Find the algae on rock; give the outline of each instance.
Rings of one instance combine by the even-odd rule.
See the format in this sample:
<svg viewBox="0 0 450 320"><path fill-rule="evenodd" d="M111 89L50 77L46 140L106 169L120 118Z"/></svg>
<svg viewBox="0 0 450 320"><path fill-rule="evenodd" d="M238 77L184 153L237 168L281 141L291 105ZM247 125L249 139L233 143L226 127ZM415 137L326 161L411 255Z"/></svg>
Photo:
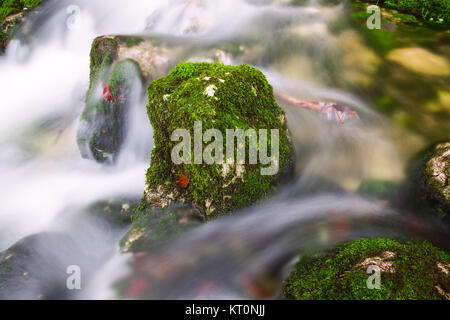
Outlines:
<svg viewBox="0 0 450 320"><path fill-rule="evenodd" d="M288 299L304 300L315 299L363 300L370 299L394 300L431 299L450 299L450 254L426 241L417 241L397 240L386 238L378 238L376 239L365 239L354 242L343 244L323 255L317 256L301 256L289 278L285 283L284 295ZM380 289L369 289L367 283L370 276L367 272L369 266L375 266L380 272Z"/></svg>
<svg viewBox="0 0 450 320"><path fill-rule="evenodd" d="M148 113L154 132L154 147L151 157L151 165L147 172L146 186L141 206L156 206L165 207L173 201L186 201L195 205L201 213L209 216L227 213L251 204L260 199L264 198L283 177L289 176L293 166L293 148L286 125L284 112L276 103L271 85L267 81L263 73L247 65L228 66L217 63L181 63L166 76L153 81L148 88ZM225 135L228 129L254 129L279 130L279 172L273 175L262 175L260 170L268 166L261 163L250 164L247 157L243 164L236 162L231 163L226 158L211 164L203 163L194 164L194 154L191 162L178 164L173 163L171 157L172 150L179 143L171 140L172 134L176 129L185 129L194 137L194 122L201 122L202 130L217 129L220 133L215 139L222 138L224 151L227 143ZM190 179L187 188L182 188L176 184L181 174ZM244 140L245 150L249 150L249 142ZM266 151L270 150L271 138L268 138L268 146ZM235 145L234 155L237 149Z"/></svg>

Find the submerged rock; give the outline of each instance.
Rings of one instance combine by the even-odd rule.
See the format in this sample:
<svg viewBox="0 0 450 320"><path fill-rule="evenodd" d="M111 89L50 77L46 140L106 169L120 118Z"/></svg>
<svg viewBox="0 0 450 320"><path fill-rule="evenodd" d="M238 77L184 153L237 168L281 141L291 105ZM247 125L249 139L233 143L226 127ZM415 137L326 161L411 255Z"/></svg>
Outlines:
<svg viewBox="0 0 450 320"><path fill-rule="evenodd" d="M133 218L133 222L129 231L120 241L121 252L130 252L147 251L163 244L169 240L175 238L181 234L201 223L202 217L198 211L190 206L179 204L172 204L168 207L163 209L155 207L149 208L140 213Z"/></svg>
<svg viewBox="0 0 450 320"><path fill-rule="evenodd" d="M95 38L91 51L91 64L90 83L85 102L85 107L82 113L77 136L78 145L83 158L92 158L99 162L112 161L117 157L126 135L126 129L127 117L131 102L139 92L142 86L142 78L138 64L134 60L128 59L117 61L117 51L119 44L118 39L107 37Z"/></svg>
<svg viewBox="0 0 450 320"><path fill-rule="evenodd" d="M69 276L66 272L68 267L74 264L80 265L84 273L82 279L86 279L87 270L90 269L82 264L86 260L86 256L82 254L80 246L70 237L61 233L42 233L26 237L8 249L0 254L0 299L63 299L74 298L81 291L77 290L69 290L66 285L66 281Z"/></svg>
<svg viewBox="0 0 450 320"><path fill-rule="evenodd" d="M97 201L89 206L83 210L88 215L94 218L97 218L103 221L106 221L110 225L114 227L122 227L131 224L131 218L134 211L139 202L139 199L128 197L117 197L111 199L101 200Z"/></svg>
<svg viewBox="0 0 450 320"><path fill-rule="evenodd" d="M408 241L381 238L377 239L366 239L341 245L323 255L317 256L301 256L285 285L284 294L287 299L306 300L313 299L366 300L383 299L381 300L450 299L450 254L426 241ZM372 287L377 285L373 275L374 269L378 269L380 276L379 289Z"/></svg>
<svg viewBox="0 0 450 320"><path fill-rule="evenodd" d="M148 113L154 132L154 147L151 158L151 165L147 172L146 186L141 205L165 207L174 201L189 202L195 205L206 216L232 212L265 197L282 178L288 176L293 167L293 148L287 128L284 112L277 104L273 95L273 90L261 72L246 65L233 67L215 63L182 63L172 70L169 75L154 81L148 86ZM264 133L258 129L267 129L267 144L252 144L245 138L234 145L235 138L226 130L254 129L255 135ZM239 149L244 152L244 161L236 161L234 156ZM189 182L184 189L179 183L181 174L185 176ZM254 156L259 150L259 159L253 158L249 154L251 147L255 147ZM224 156L227 146L233 154ZM210 142L213 136L215 141L207 146L201 141ZM191 155L191 136L194 143L194 151ZM275 141L275 136L271 129L278 132L279 137ZM203 134L211 136L202 139ZM261 162L265 155L267 161Z"/></svg>

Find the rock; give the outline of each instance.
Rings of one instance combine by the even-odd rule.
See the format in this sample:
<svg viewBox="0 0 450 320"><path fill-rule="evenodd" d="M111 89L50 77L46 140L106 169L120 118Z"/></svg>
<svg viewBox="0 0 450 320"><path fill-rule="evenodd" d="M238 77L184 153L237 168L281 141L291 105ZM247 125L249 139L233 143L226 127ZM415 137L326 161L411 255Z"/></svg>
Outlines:
<svg viewBox="0 0 450 320"><path fill-rule="evenodd" d="M127 116L132 98L136 98L142 85L142 78L138 64L134 60L128 59L117 61L118 56L117 52L120 41L114 38L106 37L95 38L91 51L91 64L90 83L85 102L85 107L82 113L77 135L77 140L80 151L84 158L92 158L99 162L114 161L119 152L126 135Z"/></svg>
<svg viewBox="0 0 450 320"><path fill-rule="evenodd" d="M284 296L288 299L302 300L307 299L369 300L380 299L385 300L448 299L450 291L450 254L426 241L411 241L380 238L376 239L365 239L350 243L343 244L323 255L309 256L301 256L289 278L285 283ZM368 277L373 276L374 271L367 273L371 265L380 271L380 289L369 289L367 283L376 284Z"/></svg>
<svg viewBox="0 0 450 320"><path fill-rule="evenodd" d="M420 74L434 76L450 76L450 64L446 58L433 53L423 48L414 47L412 48L405 48L395 49L388 53L387 58L388 60L399 64L409 70Z"/></svg>
<svg viewBox="0 0 450 320"><path fill-rule="evenodd" d="M282 178L289 176L293 166L293 156L294 152L287 128L283 110L276 104L271 87L261 72L246 65L233 67L215 63L181 63L170 72L168 76L153 81L148 88L148 113L154 132L154 147L151 158L151 165L147 172L146 186L142 202L143 206L156 206L165 207L174 201L193 203L203 215L210 216L227 213L251 204L267 195ZM267 129L269 141L272 128L279 131L279 157L273 154L269 155L271 163L262 164L261 161L251 165L249 159L249 143L245 142L246 161L242 163L226 161L224 155L227 146L226 131L237 129ZM186 141L172 141L171 137L176 129L183 129L195 139L194 130L201 137L203 132L201 126L205 129L219 129L219 133L213 135L222 149L203 144L200 151L201 140L194 147L196 161L188 155L191 151L191 144L185 149L186 154L175 151ZM187 188L180 187L176 182L179 178L181 173L189 179ZM183 156L181 164L175 164L171 157ZM211 155L212 148L216 153L215 158L204 161L203 157ZM229 148L236 154L237 146L229 144ZM269 166L276 170L271 173L264 173ZM260 147L259 160L262 152ZM228 159L235 159L232 155ZM267 153L272 152L267 148Z"/></svg>
<svg viewBox="0 0 450 320"><path fill-rule="evenodd" d="M167 241L176 237L201 223L202 217L199 212L190 206L179 204L172 204L164 209L155 207L149 208L141 212L133 218L133 222L131 227L127 234L120 240L121 252L129 252L148 251L157 246L161 245Z"/></svg>
<svg viewBox="0 0 450 320"><path fill-rule="evenodd" d="M450 142L438 144L431 149L431 151L427 152L424 159L424 162L421 168L418 192L422 194L430 205L437 210L448 219L450 211Z"/></svg>
<svg viewBox="0 0 450 320"><path fill-rule="evenodd" d="M0 299L62 299L75 298L78 290L67 290L66 283L68 275L66 271L69 265L78 264L84 273L82 278L86 280L86 275L88 268L82 264L86 259L77 243L70 237L61 233L41 233L34 235L28 236L15 244L4 252L0 253Z"/></svg>
<svg viewBox="0 0 450 320"><path fill-rule="evenodd" d="M86 212L89 216L100 219L107 222L112 226L122 227L131 224L131 217L133 213L139 202L139 200L134 198L121 197L117 197L117 198L98 201L88 206L88 207L82 211Z"/></svg>

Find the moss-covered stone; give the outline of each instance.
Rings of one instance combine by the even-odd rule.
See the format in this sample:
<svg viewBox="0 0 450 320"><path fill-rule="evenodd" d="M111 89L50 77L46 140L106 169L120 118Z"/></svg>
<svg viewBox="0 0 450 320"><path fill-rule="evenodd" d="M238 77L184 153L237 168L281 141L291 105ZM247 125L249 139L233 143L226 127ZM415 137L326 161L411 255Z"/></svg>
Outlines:
<svg viewBox="0 0 450 320"><path fill-rule="evenodd" d="M190 206L179 204L172 204L168 207L163 209L155 207L145 209L133 217L133 223L129 231L120 241L121 252L130 252L147 251L166 242L167 241L176 237L192 228L200 223L202 219L200 213Z"/></svg>
<svg viewBox="0 0 450 320"><path fill-rule="evenodd" d="M433 208L443 215L445 219L449 219L450 211L450 142L445 143L439 143L426 152L419 173L419 180L417 183L416 194L418 194Z"/></svg>
<svg viewBox="0 0 450 320"><path fill-rule="evenodd" d="M203 214L212 215L227 213L250 204L259 199L264 198L282 177L289 175L293 165L293 147L288 134L284 112L276 103L272 88L261 72L247 65L227 66L217 63L182 63L173 69L167 76L154 81L148 86L148 113L154 132L154 147L151 158L151 165L147 172L146 187L142 201L143 206L148 205L166 206L175 200L192 202ZM194 140L194 121L202 121L202 134L209 129L218 129L222 134L224 154L226 149L226 129L256 129L268 129L268 150L270 154L270 129L279 129L279 172L274 175L261 175L261 169L268 166L260 163L250 165L247 156L244 164L226 162L209 164L205 163L195 164L194 159L195 152L191 152L191 162L176 165L171 160L172 149L180 142L171 140L172 133L177 129L186 129ZM180 188L177 183L181 173L189 179L188 188ZM249 151L249 144L246 138L244 150ZM207 144L203 143L203 151Z"/></svg>
<svg viewBox="0 0 450 320"><path fill-rule="evenodd" d="M85 107L82 113L77 138L79 148L84 158L93 158L98 162L113 161L116 157L125 138L127 115L131 97L135 94L134 90L142 86L142 79L139 67L135 61L128 59L117 61L117 50L119 43L117 39L110 37L99 37L94 40L91 51L90 82L85 101ZM111 99L104 96L107 85L110 91Z"/></svg>
<svg viewBox="0 0 450 320"><path fill-rule="evenodd" d="M389 300L432 299L450 299L450 254L426 241L412 241L379 238L375 239L366 239L341 245L323 255L309 256L301 256L289 278L285 283L284 295L288 299L306 300L315 299ZM368 289L367 282L371 274L367 274L367 268L371 265L376 265L380 271L380 289Z"/></svg>

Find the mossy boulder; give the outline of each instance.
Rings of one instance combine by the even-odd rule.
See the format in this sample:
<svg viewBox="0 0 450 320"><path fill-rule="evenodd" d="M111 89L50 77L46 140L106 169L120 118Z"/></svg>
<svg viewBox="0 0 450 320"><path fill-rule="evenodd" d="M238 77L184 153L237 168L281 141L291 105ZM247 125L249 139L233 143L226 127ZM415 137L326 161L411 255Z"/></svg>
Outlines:
<svg viewBox="0 0 450 320"><path fill-rule="evenodd" d="M309 255L301 256L289 278L285 283L284 295L287 299L306 300L312 299L367 300L380 300L450 299L450 254L426 241L398 240L382 238L366 239L350 243L343 244L321 255ZM380 273L380 288L368 288L369 277L373 275L373 271L367 274L369 266L376 266Z"/></svg>
<svg viewBox="0 0 450 320"><path fill-rule="evenodd" d="M200 213L192 207L177 203L179 204L172 204L165 208L152 207L146 209L138 214L133 216L133 222L130 229L120 242L121 252L130 252L147 251L161 245L169 240L173 239L185 232L198 225L202 222L202 217Z"/></svg>
<svg viewBox="0 0 450 320"><path fill-rule="evenodd" d="M195 205L203 215L210 216L227 213L251 204L267 195L280 181L283 177L289 177L292 169L294 152L287 128L284 111L278 106L275 100L272 87L267 81L263 73L247 65L229 66L217 63L181 63L166 76L153 81L148 88L148 113L154 132L154 146L151 157L151 163L146 176L146 186L141 205L165 207L173 201L187 202ZM267 130L267 145L258 144L260 161L262 147L267 147L267 153L270 158L271 147L278 141L272 141L271 128L278 132L279 156L271 155L273 162L264 164L259 161L253 165L249 159L249 138L234 145L234 140L227 141L227 129L233 130L238 129L245 131L251 129L261 134L260 128ZM190 143L187 151L175 152L180 145L180 140L174 142L172 134L178 129L185 130L192 138L194 147L191 153ZM214 144L224 146L221 153L218 148L211 151L209 144L196 140L196 133L202 136L210 129L215 129ZM228 145L237 154L238 145L246 151L245 160L239 162L225 154ZM279 170L272 174L263 174L265 168L275 163ZM183 163L175 164L172 160L173 151L184 158ZM199 160L208 150L215 161ZM188 184L179 183L182 177Z"/></svg>
<svg viewBox="0 0 450 320"><path fill-rule="evenodd" d="M99 162L113 162L116 158L125 139L127 126L127 117L132 98L136 98L142 85L142 78L138 64L134 60L128 59L117 61L117 49L118 43L115 39L105 37L95 39L91 50L90 83L85 102L85 107L81 116L77 137L78 145L83 158L92 158Z"/></svg>
<svg viewBox="0 0 450 320"><path fill-rule="evenodd" d="M422 198L433 208L437 210L447 219L449 218L450 208L450 142L440 143L431 148L428 152L425 153L424 160L419 172L419 179L416 192Z"/></svg>

